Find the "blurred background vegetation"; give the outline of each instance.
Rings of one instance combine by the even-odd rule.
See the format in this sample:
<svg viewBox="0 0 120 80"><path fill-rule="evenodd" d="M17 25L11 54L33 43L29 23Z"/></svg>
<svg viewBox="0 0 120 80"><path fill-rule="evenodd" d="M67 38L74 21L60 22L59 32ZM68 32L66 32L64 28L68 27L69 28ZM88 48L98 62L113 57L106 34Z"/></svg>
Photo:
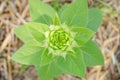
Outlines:
<svg viewBox="0 0 120 80"><path fill-rule="evenodd" d="M105 58L105 65L103 66L88 67L87 70L86 78L84 79L79 78L71 75L65 74L64 74L54 80L120 80L120 0L88 0L89 6L89 8L95 7L100 9L102 11L103 15L103 21L101 25L101 26L93 39L95 40L101 49ZM31 21L29 10L28 0L0 0L0 80L38 80L38 77L35 69L34 66L30 66L26 68L26 66L18 64L18 63L11 61L11 57L13 54L19 47L23 45L23 44L13 33L13 29L19 25L29 21ZM64 5L62 4L69 4L74 0L42 0L45 2L49 4L54 7L57 11Z"/></svg>

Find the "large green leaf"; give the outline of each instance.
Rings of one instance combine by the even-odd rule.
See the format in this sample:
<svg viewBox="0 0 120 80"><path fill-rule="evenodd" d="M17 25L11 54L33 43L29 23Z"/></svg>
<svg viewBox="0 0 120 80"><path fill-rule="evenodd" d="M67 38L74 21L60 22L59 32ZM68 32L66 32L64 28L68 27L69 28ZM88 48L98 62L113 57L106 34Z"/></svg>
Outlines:
<svg viewBox="0 0 120 80"><path fill-rule="evenodd" d="M88 22L87 27L96 32L98 29L102 21L102 14L99 10L95 8L91 8L90 10L89 8L88 15Z"/></svg>
<svg viewBox="0 0 120 80"><path fill-rule="evenodd" d="M38 74L40 78L40 80L54 80L52 79L60 75L61 73L62 75L62 72L58 67L56 63L56 61L55 61L53 62L52 63L45 66L40 67L38 66L36 67L38 72Z"/></svg>
<svg viewBox="0 0 120 80"><path fill-rule="evenodd" d="M54 60L53 54L51 54L47 48L46 49L41 58L41 62L40 66L43 66L48 64Z"/></svg>
<svg viewBox="0 0 120 80"><path fill-rule="evenodd" d="M102 54L96 43L92 41L90 41L81 47L79 48L83 51L84 59L87 67L88 66L92 66L99 65L103 65L104 63L104 59Z"/></svg>
<svg viewBox="0 0 120 80"><path fill-rule="evenodd" d="M32 18L32 21L43 23L48 24L48 25L52 24L53 19L55 14L56 14L56 11L50 6L46 4L39 0L29 0L30 9L30 13Z"/></svg>
<svg viewBox="0 0 120 80"><path fill-rule="evenodd" d="M70 29L74 32L76 32L76 35L74 39L80 47L82 45L84 44L91 39L95 32L87 28L81 27L74 27Z"/></svg>
<svg viewBox="0 0 120 80"><path fill-rule="evenodd" d="M48 26L44 24L31 22L32 23L27 23L26 25L30 32L34 38L36 40L40 42L44 40L45 40L45 32L49 30L49 27Z"/></svg>
<svg viewBox="0 0 120 80"><path fill-rule="evenodd" d="M45 24L34 22L29 22L25 24L29 29L32 29L39 32L43 32L41 33L48 31L49 30L49 26Z"/></svg>
<svg viewBox="0 0 120 80"><path fill-rule="evenodd" d="M16 52L12 57L12 60L14 60L22 64L29 65L39 65L41 60L41 56L44 51L44 49L45 48L41 47L41 44L37 42L33 41L35 42L30 42L26 44L17 51Z"/></svg>
<svg viewBox="0 0 120 80"><path fill-rule="evenodd" d="M75 54L74 56L70 54L67 54L65 58L61 57L59 57L57 61L58 67L60 67L60 69L64 71L64 72L72 75L81 77L85 77L85 67L86 69L83 57L81 52L79 48L74 48Z"/></svg>
<svg viewBox="0 0 120 80"><path fill-rule="evenodd" d="M58 13L58 15L61 15L62 13L68 6L67 4L64 4L61 8Z"/></svg>
<svg viewBox="0 0 120 80"><path fill-rule="evenodd" d="M15 28L14 32L17 37L25 43L29 42L30 41L34 40L33 36L31 34L25 25L22 25L20 26L16 28Z"/></svg>
<svg viewBox="0 0 120 80"><path fill-rule="evenodd" d="M64 23L65 23L69 26L73 25L82 27L86 27L87 25L88 11L88 9L87 0L75 0L75 2L74 2L69 6L67 8L63 9L65 11L62 11L61 15L60 13L60 18L63 24Z"/></svg>
<svg viewBox="0 0 120 80"><path fill-rule="evenodd" d="M14 32L18 38L19 38L25 43L30 42L28 41L36 40L40 42L44 40L45 38L45 36L43 35L45 31L47 31L49 28L47 25L39 23L31 22L30 23L26 23L26 24L19 27L15 28Z"/></svg>

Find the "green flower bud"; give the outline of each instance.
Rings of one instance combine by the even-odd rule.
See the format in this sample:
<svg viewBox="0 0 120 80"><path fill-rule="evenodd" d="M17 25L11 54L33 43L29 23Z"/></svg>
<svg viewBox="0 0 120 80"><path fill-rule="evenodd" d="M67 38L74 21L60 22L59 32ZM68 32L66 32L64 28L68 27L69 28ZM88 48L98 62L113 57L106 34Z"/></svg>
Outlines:
<svg viewBox="0 0 120 80"><path fill-rule="evenodd" d="M71 43L71 38L70 33L65 31L64 29L60 28L61 29L53 30L51 31L49 35L49 46L54 49L57 50L65 50Z"/></svg>

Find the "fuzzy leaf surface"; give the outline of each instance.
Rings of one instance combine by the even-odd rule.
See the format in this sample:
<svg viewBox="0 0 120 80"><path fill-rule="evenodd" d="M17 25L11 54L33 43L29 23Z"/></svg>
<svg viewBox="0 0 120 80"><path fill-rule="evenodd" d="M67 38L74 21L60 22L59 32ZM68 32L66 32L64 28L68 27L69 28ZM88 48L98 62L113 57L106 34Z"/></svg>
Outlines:
<svg viewBox="0 0 120 80"><path fill-rule="evenodd" d="M81 49L84 56L84 61L85 59L86 66L90 66L103 65L104 63L104 58L101 51L100 50L96 43L92 41L88 41L86 44L79 48Z"/></svg>
<svg viewBox="0 0 120 80"><path fill-rule="evenodd" d="M74 27L70 29L75 32L76 32L76 35L74 39L80 47L82 45L84 44L92 38L95 32L87 28L83 27Z"/></svg>
<svg viewBox="0 0 120 80"><path fill-rule="evenodd" d="M40 46L41 44L37 42L30 42L24 45L17 51L16 52L12 57L12 60L14 60L18 62L19 63L27 65L36 65L40 64L41 58L42 53L44 52L44 48Z"/></svg>
<svg viewBox="0 0 120 80"><path fill-rule="evenodd" d="M50 53L49 52L49 51L46 47L46 49L41 57L41 62L40 66L43 66L51 63L54 59L53 55Z"/></svg>
<svg viewBox="0 0 120 80"><path fill-rule="evenodd" d="M62 57L58 58L57 62L58 66L58 68L59 66L61 70L68 74L75 75L73 76L85 77L85 67L86 69L83 57L81 52L79 48L74 48L75 52L75 55L74 56L70 54L67 54L65 58Z"/></svg>
<svg viewBox="0 0 120 80"><path fill-rule="evenodd" d="M88 11L88 9L87 0L75 0L75 2L74 2L66 8L65 7L64 11L62 11L61 15L60 13L60 18L63 24L64 23L65 23L69 26L73 25L77 26L84 27L87 25Z"/></svg>
<svg viewBox="0 0 120 80"><path fill-rule="evenodd" d="M88 28L96 32L100 26L100 25L102 22L102 13L100 12L101 11L95 8L91 8L90 10L89 8L88 15L88 21L87 28Z"/></svg>
<svg viewBox="0 0 120 80"><path fill-rule="evenodd" d="M58 67L56 63L56 61L53 62L47 65L41 67L37 66L36 69L37 67L38 74L40 78L40 80L54 80L52 79L60 75L61 73L62 75L62 72Z"/></svg>
<svg viewBox="0 0 120 80"><path fill-rule="evenodd" d="M56 11L50 6L39 0L29 0L30 9L30 13L32 18L32 21L37 22L44 23L50 25L52 22L54 18L54 16L56 13Z"/></svg>
<svg viewBox="0 0 120 80"><path fill-rule="evenodd" d="M16 28L15 28L14 32L18 38L19 38L25 43L29 42L30 41L37 40L39 42L43 41L45 39L44 32L46 32L49 28L47 25L39 23L33 22L29 22L31 23L27 23L23 25Z"/></svg>

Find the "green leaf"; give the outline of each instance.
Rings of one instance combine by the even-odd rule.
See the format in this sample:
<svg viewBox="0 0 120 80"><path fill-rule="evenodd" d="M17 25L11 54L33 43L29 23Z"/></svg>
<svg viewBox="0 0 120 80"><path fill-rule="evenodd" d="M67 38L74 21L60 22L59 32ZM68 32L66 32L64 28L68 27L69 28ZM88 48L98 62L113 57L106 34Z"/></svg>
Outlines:
<svg viewBox="0 0 120 80"><path fill-rule="evenodd" d="M44 40L45 40L45 35L44 35L47 30L48 32L49 28L48 26L44 24L31 22L32 23L27 23L26 25L30 32L34 38L36 40L40 42Z"/></svg>
<svg viewBox="0 0 120 80"><path fill-rule="evenodd" d="M104 58L100 50L95 42L91 41L90 41L81 47L79 48L83 51L84 59L87 67L88 66L92 66L99 65L103 65L104 63Z"/></svg>
<svg viewBox="0 0 120 80"><path fill-rule="evenodd" d="M29 42L30 41L34 40L33 36L31 34L25 25L21 25L23 26L20 26L14 29L14 32L17 37L25 43Z"/></svg>
<svg viewBox="0 0 120 80"><path fill-rule="evenodd" d="M45 24L34 22L30 22L25 24L28 28L32 29L31 28L38 31L39 32L43 32L41 33L48 31L49 30L49 26Z"/></svg>
<svg viewBox="0 0 120 80"><path fill-rule="evenodd" d="M71 4L71 5L64 9L64 11L62 11L61 15L60 13L60 18L63 24L64 23L65 23L69 26L73 25L82 27L86 27L87 25L88 11L88 9L87 0L76 0L76 1Z"/></svg>
<svg viewBox="0 0 120 80"><path fill-rule="evenodd" d="M74 39L80 47L82 45L84 44L91 39L95 32L87 28L81 27L74 27L70 29L75 32L76 32L76 35Z"/></svg>
<svg viewBox="0 0 120 80"><path fill-rule="evenodd" d="M16 28L14 31L14 32L18 38L19 38L25 43L26 43L30 41L36 40L40 42L44 40L45 38L44 34L43 36L44 32L45 32L50 29L49 28L47 25L39 23L31 22L30 23L26 23L26 24Z"/></svg>
<svg viewBox="0 0 120 80"><path fill-rule="evenodd" d="M57 13L54 17L54 25L58 25L58 27L61 23L58 15Z"/></svg>
<svg viewBox="0 0 120 80"><path fill-rule="evenodd" d="M89 8L88 17L88 22L87 27L96 32L101 24L102 22L102 14L99 10L95 8L91 8L90 10Z"/></svg>
<svg viewBox="0 0 120 80"><path fill-rule="evenodd" d="M66 4L64 4L61 8L58 13L59 15L63 13L62 12L69 6Z"/></svg>
<svg viewBox="0 0 120 80"><path fill-rule="evenodd" d="M45 48L41 47L41 44L37 42L30 42L28 43L23 46L17 51L16 52L12 57L12 60L14 60L19 63L27 65L36 65L40 64L41 58L42 52L43 54L44 49Z"/></svg>
<svg viewBox="0 0 120 80"><path fill-rule="evenodd" d="M32 0L29 0L30 9L30 13L32 18L32 21L43 23L48 24L48 25L52 24L53 18L54 20L54 16L56 13L56 11L50 6L46 4L39 0L34 0L36 1Z"/></svg>
<svg viewBox="0 0 120 80"><path fill-rule="evenodd" d="M76 76L83 77L85 77L85 67L86 69L83 57L81 52L79 48L74 48L75 54L74 56L70 54L67 54L65 58L61 57L59 57L57 61L58 67L60 67L60 69L66 73Z"/></svg>
<svg viewBox="0 0 120 80"><path fill-rule="evenodd" d="M53 62L52 63L45 66L39 67L38 66L36 67L38 72L39 77L40 75L40 80L54 80L52 79L60 75L61 73L62 75L62 72L58 67L55 61Z"/></svg>
<svg viewBox="0 0 120 80"><path fill-rule="evenodd" d="M40 66L43 66L48 64L54 60L54 58L52 54L48 52L50 51L47 49L46 49L41 58L41 62Z"/></svg>

